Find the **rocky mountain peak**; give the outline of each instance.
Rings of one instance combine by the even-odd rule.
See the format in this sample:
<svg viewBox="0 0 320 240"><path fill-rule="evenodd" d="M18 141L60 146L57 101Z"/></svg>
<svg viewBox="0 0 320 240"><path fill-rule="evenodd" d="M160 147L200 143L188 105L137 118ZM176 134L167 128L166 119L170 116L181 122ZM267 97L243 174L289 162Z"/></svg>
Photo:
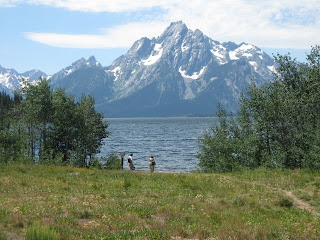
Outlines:
<svg viewBox="0 0 320 240"><path fill-rule="evenodd" d="M69 66L63 69L57 73L52 76L51 79L52 83L55 83L60 80L81 69L90 68L96 68L103 69L102 65L98 62L94 56L90 56L89 58L83 58L83 57L78 60L74 62Z"/></svg>
<svg viewBox="0 0 320 240"><path fill-rule="evenodd" d="M183 37L189 30L185 24L181 21L177 22L174 22L170 24L170 26L166 28L164 32L162 33L158 39L158 41L162 42L163 41L166 39L171 38L177 38L182 36Z"/></svg>
<svg viewBox="0 0 320 240"><path fill-rule="evenodd" d="M21 76L22 76L29 79L30 81L34 81L39 79L40 77L45 78L47 77L47 74L39 70L35 69L28 71L21 74Z"/></svg>
<svg viewBox="0 0 320 240"><path fill-rule="evenodd" d="M98 67L102 67L102 65L98 62L94 56L90 56L90 57L86 59L86 64L87 66Z"/></svg>
<svg viewBox="0 0 320 240"><path fill-rule="evenodd" d="M82 56L82 58L78 60L73 63L72 64L72 65L68 67L70 68L77 69L83 67L102 67L102 65L98 62L94 56L90 56L89 58L83 58Z"/></svg>

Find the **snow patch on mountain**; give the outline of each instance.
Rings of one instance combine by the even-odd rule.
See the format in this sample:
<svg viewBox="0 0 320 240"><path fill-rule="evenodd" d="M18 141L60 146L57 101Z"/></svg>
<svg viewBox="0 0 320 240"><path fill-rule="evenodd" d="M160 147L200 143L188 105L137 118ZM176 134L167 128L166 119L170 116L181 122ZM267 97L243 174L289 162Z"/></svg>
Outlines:
<svg viewBox="0 0 320 240"><path fill-rule="evenodd" d="M249 64L254 67L254 70L257 71L258 67L258 66L257 62L253 61L249 61Z"/></svg>
<svg viewBox="0 0 320 240"><path fill-rule="evenodd" d="M221 65L225 64L229 61L228 60L226 56L227 53L226 50L223 46L219 45L214 45L210 51L218 60Z"/></svg>
<svg viewBox="0 0 320 240"><path fill-rule="evenodd" d="M143 41L139 42L139 43L136 48L136 50L139 50L143 44Z"/></svg>
<svg viewBox="0 0 320 240"><path fill-rule="evenodd" d="M185 42L183 42L181 46L181 50L182 52L186 52L190 47L185 45Z"/></svg>
<svg viewBox="0 0 320 240"><path fill-rule="evenodd" d="M253 55L250 53L243 53L242 56L244 56L248 58L252 57Z"/></svg>
<svg viewBox="0 0 320 240"><path fill-rule="evenodd" d="M267 66L267 67L271 72L276 73L276 69L274 65L270 66Z"/></svg>
<svg viewBox="0 0 320 240"><path fill-rule="evenodd" d="M107 70L110 72L112 72L115 78L114 81L117 81L121 72L121 67L119 66L117 67L112 70Z"/></svg>
<svg viewBox="0 0 320 240"><path fill-rule="evenodd" d="M241 44L241 45L238 49L238 51L240 51L244 52L249 50L253 50L256 49L255 46L254 46L250 44L246 44L245 43Z"/></svg>
<svg viewBox="0 0 320 240"><path fill-rule="evenodd" d="M250 44L242 43L239 47L234 50L229 52L229 56L231 60L238 60L242 57L250 58L254 56L253 55L252 52L256 51L256 47ZM262 55L260 58L262 59Z"/></svg>
<svg viewBox="0 0 320 240"><path fill-rule="evenodd" d="M238 60L240 59L236 56L237 52L238 51L230 51L229 54L230 59L233 60Z"/></svg>
<svg viewBox="0 0 320 240"><path fill-rule="evenodd" d="M64 70L66 71L66 75L69 75L75 70L71 68L72 69L68 69Z"/></svg>
<svg viewBox="0 0 320 240"><path fill-rule="evenodd" d="M183 78L191 79L195 80L200 78L207 66L205 66L198 72L194 72L191 76L186 74L186 71L181 69L183 68L181 67L179 68L179 72Z"/></svg>
<svg viewBox="0 0 320 240"><path fill-rule="evenodd" d="M143 60L142 59L142 63L146 66L149 66L154 64L155 63L161 58L163 51L162 44L156 44L154 47L154 48L151 54L147 59Z"/></svg>

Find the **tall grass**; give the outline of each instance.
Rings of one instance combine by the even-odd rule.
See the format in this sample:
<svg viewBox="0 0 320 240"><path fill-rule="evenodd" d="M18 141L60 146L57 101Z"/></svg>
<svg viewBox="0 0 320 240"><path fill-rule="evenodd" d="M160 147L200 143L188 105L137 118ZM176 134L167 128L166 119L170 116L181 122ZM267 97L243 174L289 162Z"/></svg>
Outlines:
<svg viewBox="0 0 320 240"><path fill-rule="evenodd" d="M26 234L26 240L60 240L60 235L55 230L51 229L47 226L44 226L39 224L33 224L27 229Z"/></svg>
<svg viewBox="0 0 320 240"><path fill-rule="evenodd" d="M291 191L297 196L310 204L319 211L320 203L318 195L320 174L302 170L298 171L275 171L260 169L253 171L226 174L176 173L158 173L88 169L35 165L1 165L0 171L0 240L15 236L28 239L41 239L35 237L40 235L47 239L62 239L69 240L92 239L280 239L320 239L320 222L318 217L307 211L300 209L286 197L280 189Z"/></svg>

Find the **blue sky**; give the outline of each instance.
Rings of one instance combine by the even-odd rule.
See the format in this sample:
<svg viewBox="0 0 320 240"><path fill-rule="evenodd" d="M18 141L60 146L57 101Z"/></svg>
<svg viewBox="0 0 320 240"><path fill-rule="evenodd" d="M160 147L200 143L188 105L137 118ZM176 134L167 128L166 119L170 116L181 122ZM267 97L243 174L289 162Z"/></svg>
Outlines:
<svg viewBox="0 0 320 240"><path fill-rule="evenodd" d="M250 43L259 47L269 54L278 53L285 54L289 52L300 61L304 61L312 46L320 43L320 0L262 0L258 1L248 0L199 0L195 1L185 0L83 0L0 0L0 27L2 31L0 39L0 65L6 68L14 68L20 73L33 69L39 69L49 74L53 74L82 57L87 58L93 54L103 66L107 66L115 59L126 52L135 41L142 37L157 37L173 21L183 20L192 31L197 28L213 39L220 42L231 41L238 43L245 42Z"/></svg>

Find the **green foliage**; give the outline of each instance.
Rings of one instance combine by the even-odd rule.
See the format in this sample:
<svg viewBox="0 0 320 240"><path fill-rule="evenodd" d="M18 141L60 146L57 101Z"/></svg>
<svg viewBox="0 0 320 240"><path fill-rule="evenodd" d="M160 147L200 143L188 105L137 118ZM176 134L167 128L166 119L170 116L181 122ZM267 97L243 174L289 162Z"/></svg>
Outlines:
<svg viewBox="0 0 320 240"><path fill-rule="evenodd" d="M279 202L279 205L282 207L291 208L293 205L293 201L289 198L281 198Z"/></svg>
<svg viewBox="0 0 320 240"><path fill-rule="evenodd" d="M107 137L109 133L107 131L108 123L103 120L103 115L95 111L94 107L95 101L91 96L82 96L79 102L75 102L74 96L66 94L63 89L51 90L50 85L48 81L40 78L37 84L32 84L25 79L23 79L21 94L16 93L13 99L4 93L0 93L0 163L7 163L28 160L36 161L42 164L73 164L76 166L83 167L87 166L88 159L93 159L95 155L99 152L103 139Z"/></svg>
<svg viewBox="0 0 320 240"><path fill-rule="evenodd" d="M94 158L90 160L88 166L90 168L102 169L103 168L103 164L102 164L100 159L98 158Z"/></svg>
<svg viewBox="0 0 320 240"><path fill-rule="evenodd" d="M111 155L106 158L104 158L105 164L105 169L114 170L120 170L121 168L121 159L114 153L111 154Z"/></svg>
<svg viewBox="0 0 320 240"><path fill-rule="evenodd" d="M223 172L236 171L246 168L251 168L254 163L251 162L250 155L255 155L256 150L253 144L256 140L253 135L250 135L242 142L241 130L231 115L228 117L224 109L219 105L217 114L218 122L213 124L210 130L206 132L200 140L200 151L197 156L199 159L199 165L203 170L208 172L213 171ZM248 149L247 146L251 146Z"/></svg>
<svg viewBox="0 0 320 240"><path fill-rule="evenodd" d="M315 46L308 57L308 63L304 64L298 63L288 55L275 57L278 67L273 81L258 88L253 82L250 86L247 93L240 100L240 110L235 121L220 108L217 115L219 120L203 137L200 141L200 152L198 156L201 168L206 171L232 171L244 168L255 168L261 166L272 168L300 168L305 167L316 170L320 170L320 92L320 46Z"/></svg>
<svg viewBox="0 0 320 240"><path fill-rule="evenodd" d="M58 233L54 230L49 228L49 227L38 224L33 224L27 229L26 234L26 240L45 240L43 239L50 240L60 240L60 234Z"/></svg>
<svg viewBox="0 0 320 240"><path fill-rule="evenodd" d="M62 165L64 164L63 159L63 153L59 152L58 153L55 149L51 149L49 148L42 152L42 154L41 158L40 158L38 163L40 164L55 165Z"/></svg>

